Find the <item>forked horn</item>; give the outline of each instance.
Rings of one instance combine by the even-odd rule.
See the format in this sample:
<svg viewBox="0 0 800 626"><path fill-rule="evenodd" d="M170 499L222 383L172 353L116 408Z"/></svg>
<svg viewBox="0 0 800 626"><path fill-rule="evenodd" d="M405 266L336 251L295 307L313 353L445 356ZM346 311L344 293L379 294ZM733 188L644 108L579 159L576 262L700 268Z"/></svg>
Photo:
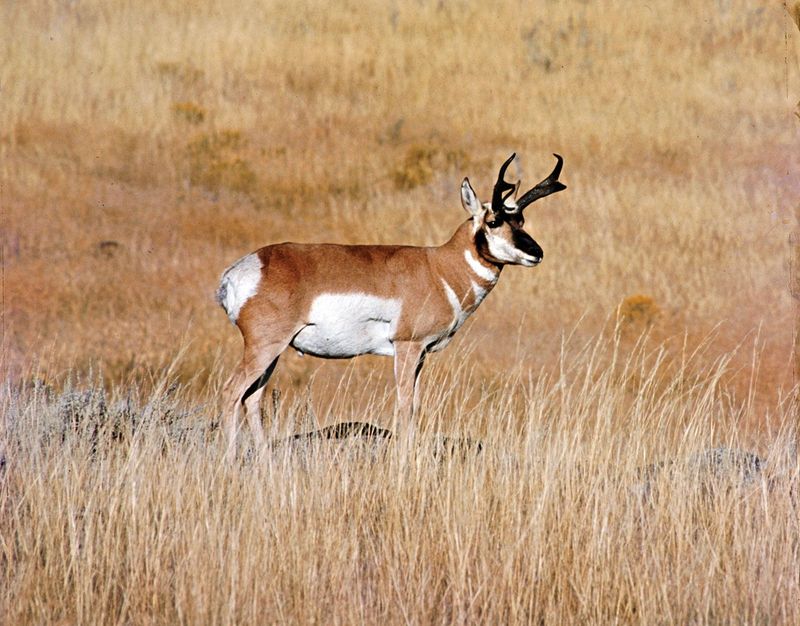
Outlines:
<svg viewBox="0 0 800 626"><path fill-rule="evenodd" d="M518 211L522 211L526 206L537 200L546 196L566 189L565 185L558 181L559 176L563 165L563 158L558 154L553 153L558 162L550 175L524 194L517 202Z"/></svg>
<svg viewBox="0 0 800 626"><path fill-rule="evenodd" d="M497 180L494 187L491 205L492 212L499 213L508 209L505 204L505 200L516 190L517 185L505 181L505 173L509 165L515 157L517 153L513 153L504 163L500 168Z"/></svg>

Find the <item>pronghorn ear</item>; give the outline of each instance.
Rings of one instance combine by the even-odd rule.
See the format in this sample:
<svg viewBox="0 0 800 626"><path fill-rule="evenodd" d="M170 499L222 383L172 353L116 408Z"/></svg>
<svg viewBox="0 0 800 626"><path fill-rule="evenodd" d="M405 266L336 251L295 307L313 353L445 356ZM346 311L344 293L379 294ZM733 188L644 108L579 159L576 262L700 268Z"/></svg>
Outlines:
<svg viewBox="0 0 800 626"><path fill-rule="evenodd" d="M461 184L461 198L464 209L473 216L479 216L484 210L476 194L469 181L466 177Z"/></svg>

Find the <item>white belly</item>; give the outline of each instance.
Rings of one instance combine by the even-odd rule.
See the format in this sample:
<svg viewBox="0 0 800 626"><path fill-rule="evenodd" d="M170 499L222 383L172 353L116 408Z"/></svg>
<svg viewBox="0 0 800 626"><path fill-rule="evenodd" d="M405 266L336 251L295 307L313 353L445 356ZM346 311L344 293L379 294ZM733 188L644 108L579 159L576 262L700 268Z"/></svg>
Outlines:
<svg viewBox="0 0 800 626"><path fill-rule="evenodd" d="M363 354L394 355L393 339L402 307L400 300L384 298L358 293L346 294L322 294L314 299L308 317L308 324L295 337L291 345L298 351L316 356L330 358L347 358Z"/></svg>

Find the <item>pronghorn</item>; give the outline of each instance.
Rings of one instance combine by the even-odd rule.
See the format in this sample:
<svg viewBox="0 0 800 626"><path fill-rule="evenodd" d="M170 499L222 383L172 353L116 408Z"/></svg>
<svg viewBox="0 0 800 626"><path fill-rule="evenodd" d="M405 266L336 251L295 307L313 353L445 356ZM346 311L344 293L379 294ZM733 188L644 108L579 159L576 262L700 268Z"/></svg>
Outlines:
<svg viewBox="0 0 800 626"><path fill-rule="evenodd" d="M558 155L553 173L516 200L519 185L506 182L504 173L516 154L512 154L500 169L491 202L481 203L467 177L461 184L461 203L470 216L445 244L435 247L282 243L266 246L238 260L223 273L216 297L232 322L240 329L244 342L243 358L226 383L223 422L230 453L234 451L241 409L247 417L257 448L264 444L259 407L262 392L281 354L290 346L298 352L325 358L348 358L365 354L393 356L397 394L397 414L413 418L418 406L418 378L426 353L441 350L494 287L505 265L537 266L543 259L543 249L523 230L523 209L533 201L566 188L558 179L564 160Z"/></svg>

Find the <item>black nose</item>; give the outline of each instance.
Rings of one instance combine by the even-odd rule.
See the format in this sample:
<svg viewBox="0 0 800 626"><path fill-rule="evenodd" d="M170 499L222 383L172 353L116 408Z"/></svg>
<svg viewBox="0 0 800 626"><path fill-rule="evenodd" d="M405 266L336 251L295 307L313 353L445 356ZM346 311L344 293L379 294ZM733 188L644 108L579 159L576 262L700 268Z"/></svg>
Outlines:
<svg viewBox="0 0 800 626"><path fill-rule="evenodd" d="M513 241L515 248L536 259L540 262L543 258L543 251L537 242L524 231L520 230L516 230L513 234Z"/></svg>

